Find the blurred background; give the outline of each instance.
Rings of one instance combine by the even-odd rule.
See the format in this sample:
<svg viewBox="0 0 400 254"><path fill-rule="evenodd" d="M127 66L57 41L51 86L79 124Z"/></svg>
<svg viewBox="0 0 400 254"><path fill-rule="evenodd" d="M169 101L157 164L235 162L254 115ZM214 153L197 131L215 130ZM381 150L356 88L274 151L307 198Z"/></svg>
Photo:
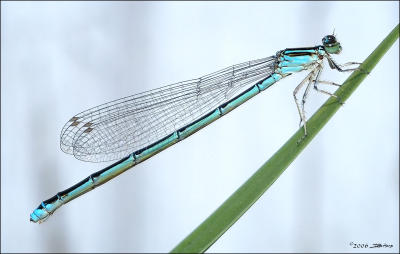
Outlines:
<svg viewBox="0 0 400 254"><path fill-rule="evenodd" d="M204 220L266 161L271 157L298 128L299 117L292 95L293 90L307 73L302 73L286 78L226 116L187 139L128 171L112 181L64 206L43 224L29 223L29 214L43 201L111 163L91 163L79 161L59 149L59 136L63 125L75 114L99 104L164 85L198 77L231 65L272 55L284 48L320 45L323 36L335 32L343 47L342 55L335 56L336 62L363 61L399 22L398 2L98 2L1 2L1 252L168 252ZM302 153L260 199L207 251L219 252L399 252L399 45L397 41L352 96ZM323 104L327 97L312 90L305 108L309 117ZM330 70L327 66L320 79L341 83L349 74ZM353 249L349 243L392 244L392 248Z"/></svg>

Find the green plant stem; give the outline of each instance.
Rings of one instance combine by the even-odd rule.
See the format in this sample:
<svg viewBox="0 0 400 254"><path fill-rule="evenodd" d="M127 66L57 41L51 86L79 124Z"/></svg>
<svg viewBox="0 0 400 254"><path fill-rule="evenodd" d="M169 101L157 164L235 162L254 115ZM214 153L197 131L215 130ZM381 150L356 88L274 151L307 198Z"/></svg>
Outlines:
<svg viewBox="0 0 400 254"><path fill-rule="evenodd" d="M246 212L275 181L309 143L341 106L337 98L330 97L310 119L307 124L308 135L302 139L305 131L301 128L252 176L235 192L212 214L189 235L170 252L199 253L205 251ZM399 24L391 32L366 59L361 66L361 70L354 71L343 84L335 93L343 102L345 102L364 79L372 70L378 62L393 44L399 36Z"/></svg>

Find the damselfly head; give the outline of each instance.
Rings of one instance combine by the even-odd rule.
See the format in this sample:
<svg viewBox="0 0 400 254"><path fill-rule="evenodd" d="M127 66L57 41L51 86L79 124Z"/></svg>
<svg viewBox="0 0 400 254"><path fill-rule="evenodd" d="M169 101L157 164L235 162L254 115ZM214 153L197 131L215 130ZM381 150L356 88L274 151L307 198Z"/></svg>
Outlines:
<svg viewBox="0 0 400 254"><path fill-rule="evenodd" d="M323 37L322 41L323 45L324 46L326 51L331 54L338 54L341 52L342 48L339 42L337 41L335 36L333 35L328 35L324 37Z"/></svg>

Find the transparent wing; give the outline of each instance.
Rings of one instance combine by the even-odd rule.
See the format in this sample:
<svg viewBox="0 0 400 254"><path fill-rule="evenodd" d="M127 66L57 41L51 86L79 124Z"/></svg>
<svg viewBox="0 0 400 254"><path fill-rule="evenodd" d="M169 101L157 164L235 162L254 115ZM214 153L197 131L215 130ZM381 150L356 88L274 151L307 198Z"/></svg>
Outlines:
<svg viewBox="0 0 400 254"><path fill-rule="evenodd" d="M153 143L206 114L245 89L247 84L253 84L271 74L274 70L275 57L273 56L235 65L196 79L180 82L126 97L106 103L79 113L70 119L62 129L60 142L61 148L64 152L72 154L78 159L85 161L99 162L119 159L133 152Z"/></svg>

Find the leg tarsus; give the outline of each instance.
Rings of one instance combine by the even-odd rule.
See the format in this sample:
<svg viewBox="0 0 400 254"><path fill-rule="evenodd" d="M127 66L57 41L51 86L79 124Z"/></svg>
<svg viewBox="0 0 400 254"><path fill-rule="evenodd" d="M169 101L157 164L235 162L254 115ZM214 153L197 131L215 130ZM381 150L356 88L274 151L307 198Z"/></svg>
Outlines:
<svg viewBox="0 0 400 254"><path fill-rule="evenodd" d="M336 96L337 99L340 105L343 106L345 103L340 96Z"/></svg>
<svg viewBox="0 0 400 254"><path fill-rule="evenodd" d="M299 139L298 139L296 143L297 143L298 146L307 136L306 127L305 128L306 124L302 125L304 126L304 135L301 135L303 136Z"/></svg>
<svg viewBox="0 0 400 254"><path fill-rule="evenodd" d="M364 68L359 67L358 69L361 73L369 75L370 73L370 72L363 69Z"/></svg>

